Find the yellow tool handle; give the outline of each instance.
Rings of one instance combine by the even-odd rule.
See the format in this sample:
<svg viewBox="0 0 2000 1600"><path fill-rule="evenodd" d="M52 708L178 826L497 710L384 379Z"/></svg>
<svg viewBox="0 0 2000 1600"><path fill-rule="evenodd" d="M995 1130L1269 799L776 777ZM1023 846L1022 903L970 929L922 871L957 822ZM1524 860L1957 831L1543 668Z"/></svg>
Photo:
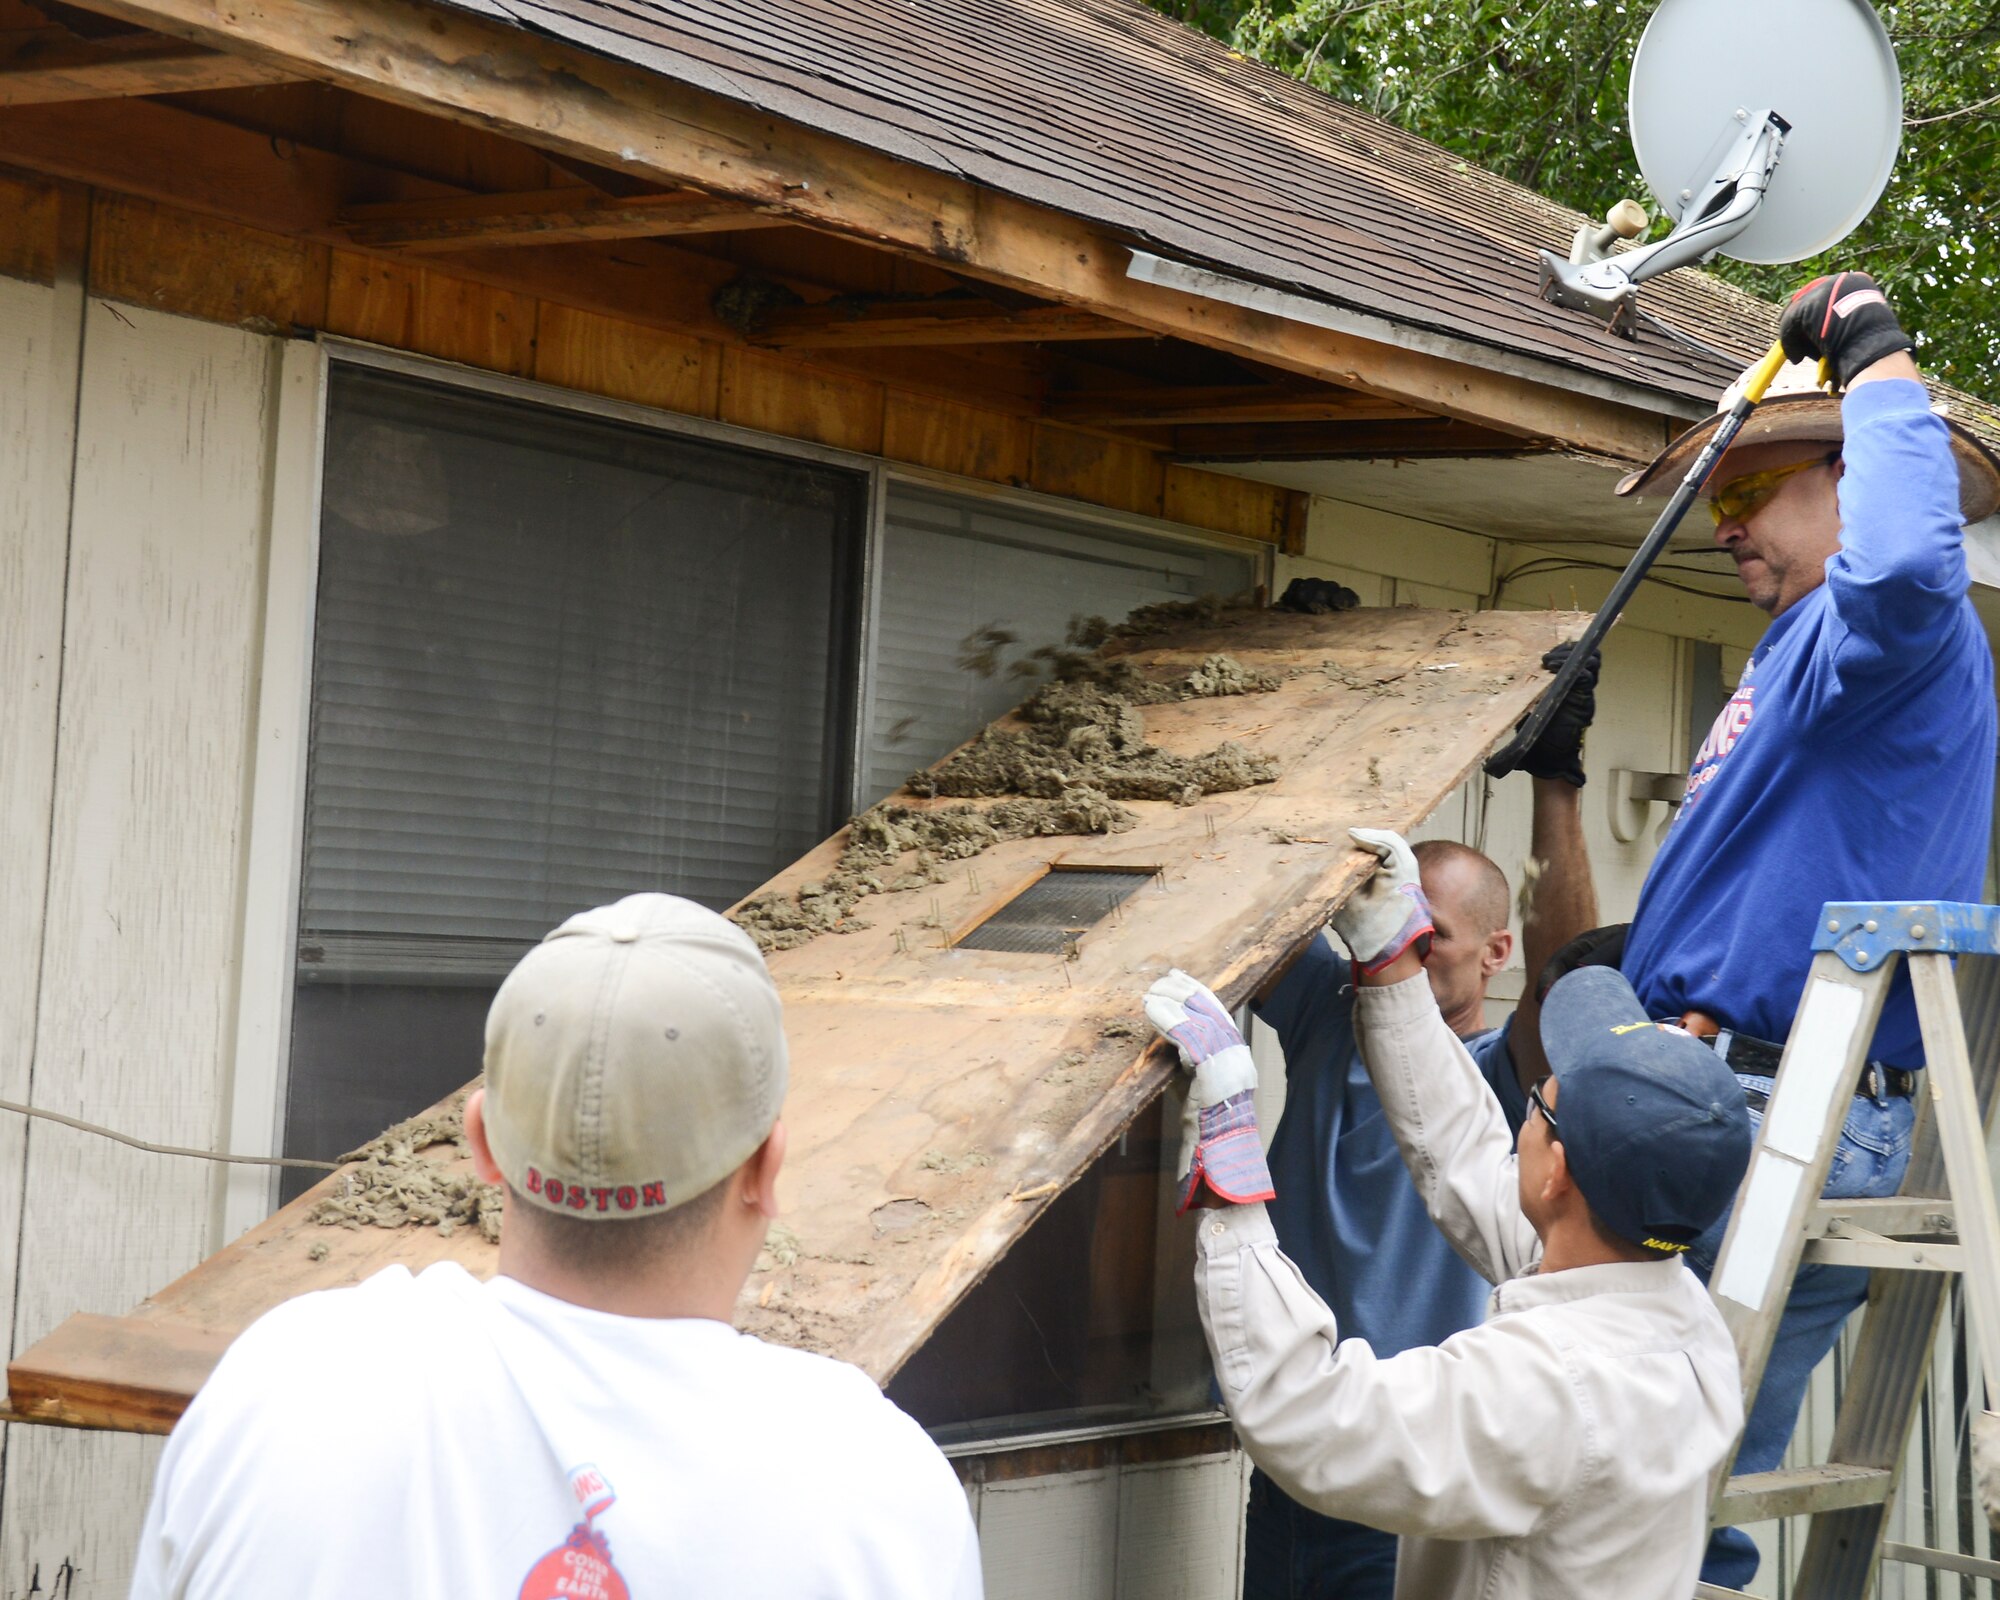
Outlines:
<svg viewBox="0 0 2000 1600"><path fill-rule="evenodd" d="M1765 355L1750 372L1742 395L1753 405L1761 401L1778 372L1786 363L1786 356L1782 344L1775 341Z"/></svg>

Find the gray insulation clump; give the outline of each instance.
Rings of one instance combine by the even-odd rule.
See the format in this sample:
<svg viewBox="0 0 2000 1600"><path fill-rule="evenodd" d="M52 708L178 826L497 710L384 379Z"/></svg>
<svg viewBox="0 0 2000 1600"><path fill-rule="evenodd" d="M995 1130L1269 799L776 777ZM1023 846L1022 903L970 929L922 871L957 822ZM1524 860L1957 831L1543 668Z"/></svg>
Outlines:
<svg viewBox="0 0 2000 1600"><path fill-rule="evenodd" d="M1277 762L1228 742L1193 758L1173 755L1147 742L1142 705L1273 690L1277 676L1248 670L1228 655L1211 655L1187 676L1160 683L1146 678L1129 663L1073 650L1036 653L1055 676L1019 708L1020 729L989 728L937 767L912 774L905 787L912 795L998 802L922 809L887 800L853 819L836 869L792 893L758 895L730 914L766 952L794 948L820 935L865 926L850 915L867 895L919 888L941 880L937 862L970 858L1003 841L1043 836L1108 834L1129 830L1138 819L1118 801L1148 800L1190 805L1206 794L1233 791L1276 778ZM912 854L914 869L891 879L890 869Z"/></svg>

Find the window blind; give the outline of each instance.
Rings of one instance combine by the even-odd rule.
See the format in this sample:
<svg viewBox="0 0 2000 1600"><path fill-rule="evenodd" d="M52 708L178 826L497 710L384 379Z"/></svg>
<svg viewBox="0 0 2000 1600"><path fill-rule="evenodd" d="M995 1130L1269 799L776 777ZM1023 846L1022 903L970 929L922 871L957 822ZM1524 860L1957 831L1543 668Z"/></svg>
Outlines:
<svg viewBox="0 0 2000 1600"><path fill-rule="evenodd" d="M342 367L335 372L329 423L299 955L302 979L489 982L566 915L638 890L661 889L723 907L817 843L838 818L844 796L856 557L866 480L831 468Z"/></svg>
<svg viewBox="0 0 2000 1600"><path fill-rule="evenodd" d="M1241 592L1257 581L1253 558L1242 552L1207 548L997 509L986 501L896 485L888 501L861 789L862 802L870 803L896 790L911 771L934 761L1023 699L1033 683L1006 670L1037 647L1062 644L1072 620L1097 614L1115 621L1140 604ZM1014 636L986 674L961 666L971 635L996 627Z"/></svg>

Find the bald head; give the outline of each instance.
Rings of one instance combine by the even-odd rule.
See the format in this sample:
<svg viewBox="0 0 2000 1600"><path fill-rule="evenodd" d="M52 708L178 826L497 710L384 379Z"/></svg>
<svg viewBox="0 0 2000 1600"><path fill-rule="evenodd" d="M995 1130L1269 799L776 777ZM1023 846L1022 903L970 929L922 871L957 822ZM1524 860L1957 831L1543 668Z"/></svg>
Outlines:
<svg viewBox="0 0 2000 1600"><path fill-rule="evenodd" d="M1483 1004L1488 982L1511 955L1513 938L1509 928L1509 887L1504 873L1485 855L1460 843L1432 839L1413 846L1423 889L1432 909L1434 933L1424 968L1446 1024L1462 1037L1483 1027Z"/></svg>
<svg viewBox="0 0 2000 1600"><path fill-rule="evenodd" d="M1479 851L1452 840L1426 840L1412 847L1425 893L1438 913L1453 917L1470 936L1481 937L1508 927L1510 890L1506 876L1491 859Z"/></svg>

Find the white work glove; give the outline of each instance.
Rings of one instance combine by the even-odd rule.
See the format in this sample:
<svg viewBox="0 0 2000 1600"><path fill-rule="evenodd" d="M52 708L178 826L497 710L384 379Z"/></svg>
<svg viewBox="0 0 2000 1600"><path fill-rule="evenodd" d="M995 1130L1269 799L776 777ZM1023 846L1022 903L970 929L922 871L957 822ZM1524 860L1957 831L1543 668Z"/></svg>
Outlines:
<svg viewBox="0 0 2000 1600"><path fill-rule="evenodd" d="M1272 1199L1274 1190L1258 1132L1253 1098L1258 1079L1252 1054L1230 1016L1213 992L1176 968L1155 982L1145 998L1145 1012L1156 1030L1175 1045L1192 1076L1184 1111L1176 1214L1185 1214L1204 1182L1217 1197L1232 1204Z"/></svg>
<svg viewBox="0 0 2000 1600"><path fill-rule="evenodd" d="M1378 857L1375 870L1333 914L1332 925L1363 972L1372 975L1384 969L1415 944L1420 957L1427 955L1434 927L1431 909L1421 886L1418 867L1411 848L1401 836L1389 830L1350 828L1349 832L1360 848Z"/></svg>

